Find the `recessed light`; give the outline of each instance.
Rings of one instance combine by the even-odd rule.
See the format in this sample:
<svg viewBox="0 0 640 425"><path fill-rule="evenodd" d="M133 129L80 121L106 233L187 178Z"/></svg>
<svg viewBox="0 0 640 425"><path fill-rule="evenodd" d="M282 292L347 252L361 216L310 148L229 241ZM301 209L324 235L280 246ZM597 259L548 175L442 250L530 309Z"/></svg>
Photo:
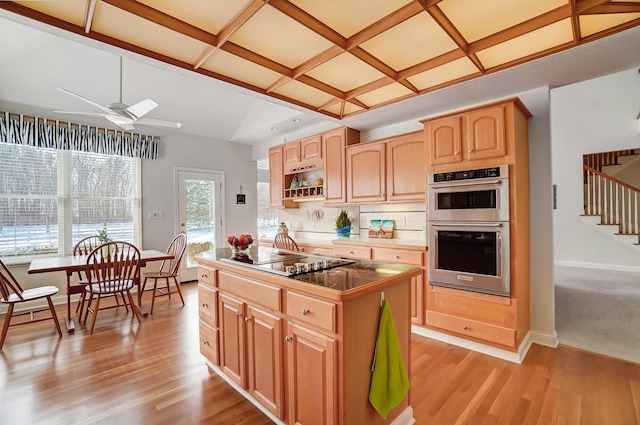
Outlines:
<svg viewBox="0 0 640 425"><path fill-rule="evenodd" d="M270 130L273 131L275 131L279 129L276 127L271 127Z"/></svg>
<svg viewBox="0 0 640 425"><path fill-rule="evenodd" d="M291 121L295 122L299 122L302 120L299 118L295 118Z"/></svg>

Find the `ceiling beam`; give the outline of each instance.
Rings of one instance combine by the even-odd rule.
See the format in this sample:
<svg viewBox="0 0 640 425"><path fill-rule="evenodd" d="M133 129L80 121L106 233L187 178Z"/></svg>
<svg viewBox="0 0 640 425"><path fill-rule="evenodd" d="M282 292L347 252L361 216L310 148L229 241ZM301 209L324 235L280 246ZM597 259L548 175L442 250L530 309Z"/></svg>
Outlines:
<svg viewBox="0 0 640 425"><path fill-rule="evenodd" d="M346 49L350 50L370 39L405 21L423 11L422 7L417 2L412 2L390 14L350 37L347 41L347 45Z"/></svg>
<svg viewBox="0 0 640 425"><path fill-rule="evenodd" d="M270 0L268 4L297 22L336 45L346 50L346 39L341 35L325 24L288 1L282 0Z"/></svg>

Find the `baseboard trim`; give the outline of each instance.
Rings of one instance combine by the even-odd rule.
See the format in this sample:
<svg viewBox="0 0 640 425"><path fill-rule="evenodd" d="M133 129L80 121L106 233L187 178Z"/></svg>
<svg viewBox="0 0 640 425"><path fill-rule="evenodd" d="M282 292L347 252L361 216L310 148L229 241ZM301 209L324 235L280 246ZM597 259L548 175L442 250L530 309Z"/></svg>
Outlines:
<svg viewBox="0 0 640 425"><path fill-rule="evenodd" d="M640 272L640 266L621 265L583 262L575 261L555 260L555 265L582 268L595 269L617 271Z"/></svg>
<svg viewBox="0 0 640 425"><path fill-rule="evenodd" d="M519 347L517 352L510 351L472 341L444 333L421 327L422 326L412 325L412 333L467 349L515 363L520 364L522 363L533 341L531 331L526 335Z"/></svg>
<svg viewBox="0 0 640 425"><path fill-rule="evenodd" d="M530 331L532 342L541 345L553 348L557 348L559 343L557 332L554 330L552 334L545 333L540 331Z"/></svg>

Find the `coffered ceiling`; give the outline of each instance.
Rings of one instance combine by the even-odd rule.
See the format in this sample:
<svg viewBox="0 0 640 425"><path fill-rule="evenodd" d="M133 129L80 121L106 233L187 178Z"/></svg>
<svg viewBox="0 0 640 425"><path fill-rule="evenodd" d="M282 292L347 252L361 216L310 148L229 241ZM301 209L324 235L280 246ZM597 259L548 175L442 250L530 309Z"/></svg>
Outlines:
<svg viewBox="0 0 640 425"><path fill-rule="evenodd" d="M190 0L65 0L61 1L0 1L0 8L66 31L246 89L337 119L343 119L516 66L605 37L640 25L640 1L570 0Z"/></svg>

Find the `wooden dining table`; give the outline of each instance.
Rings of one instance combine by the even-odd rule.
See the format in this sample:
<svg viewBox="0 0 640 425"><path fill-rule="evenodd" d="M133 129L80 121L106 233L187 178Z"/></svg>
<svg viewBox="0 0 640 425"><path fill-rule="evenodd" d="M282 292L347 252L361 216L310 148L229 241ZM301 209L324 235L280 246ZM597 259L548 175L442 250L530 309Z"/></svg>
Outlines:
<svg viewBox="0 0 640 425"><path fill-rule="evenodd" d="M78 285L72 285L72 277L74 273L81 272L86 269L87 255L83 256L72 256L50 257L37 258L32 260L28 269L28 274L45 273L63 271L67 274L67 316L65 322L68 333L73 333L75 330L75 325L71 313L71 295L79 292L74 292L72 288L78 287ZM145 267L148 262L172 259L174 256L161 251L151 250L140 250L140 268ZM142 316L146 317L148 313L142 304L143 287L142 289L140 276L137 276L137 305L133 307L137 309Z"/></svg>

